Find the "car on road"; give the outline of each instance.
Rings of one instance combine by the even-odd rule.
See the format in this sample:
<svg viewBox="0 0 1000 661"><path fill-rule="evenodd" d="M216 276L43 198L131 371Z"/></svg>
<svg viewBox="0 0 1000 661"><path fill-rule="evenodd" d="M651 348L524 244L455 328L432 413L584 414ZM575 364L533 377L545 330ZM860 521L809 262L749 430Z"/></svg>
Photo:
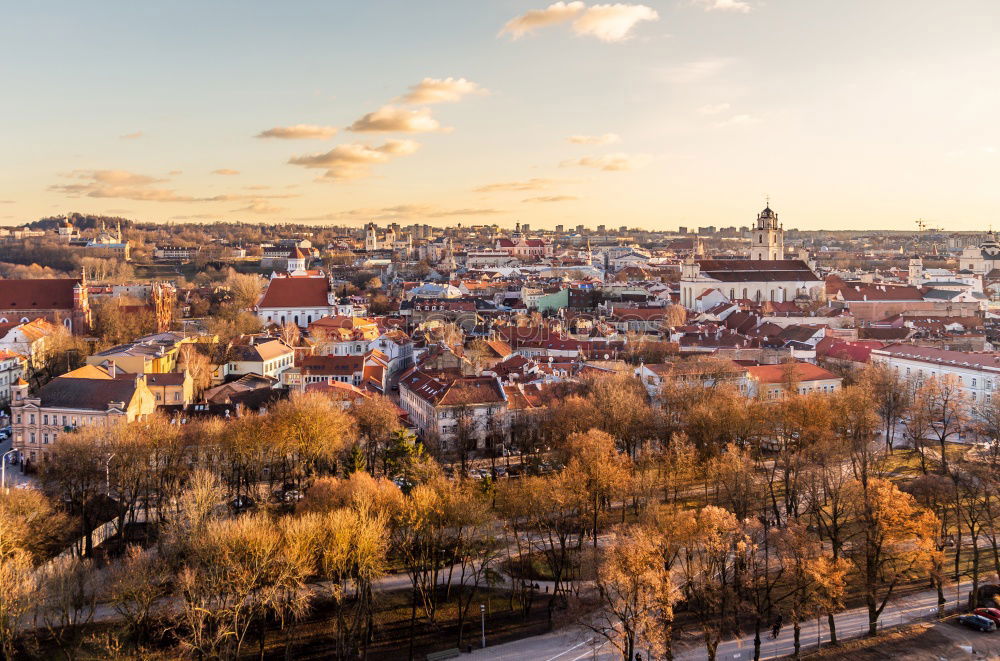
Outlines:
<svg viewBox="0 0 1000 661"><path fill-rule="evenodd" d="M959 623L967 627L983 632L991 632L996 630L997 626L995 622L991 619L977 614L966 614L958 618Z"/></svg>
<svg viewBox="0 0 1000 661"><path fill-rule="evenodd" d="M988 607L984 607L982 608L978 608L973 611L973 614L985 617L991 620L1000 628L1000 609Z"/></svg>

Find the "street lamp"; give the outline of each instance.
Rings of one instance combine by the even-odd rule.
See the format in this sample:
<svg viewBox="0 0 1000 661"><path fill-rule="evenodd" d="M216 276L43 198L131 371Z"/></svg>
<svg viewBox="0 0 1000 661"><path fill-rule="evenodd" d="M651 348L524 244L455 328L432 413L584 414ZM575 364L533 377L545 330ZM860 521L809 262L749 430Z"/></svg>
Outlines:
<svg viewBox="0 0 1000 661"><path fill-rule="evenodd" d="M482 648L486 648L485 627L485 613L486 609L484 604L480 604L481 622L481 642Z"/></svg>
<svg viewBox="0 0 1000 661"><path fill-rule="evenodd" d="M111 453L108 457L106 461L106 496L110 499L110 467L111 459L115 457L116 453Z"/></svg>
<svg viewBox="0 0 1000 661"><path fill-rule="evenodd" d="M5 482L7 460L7 456L18 451L17 449L11 449L3 454L0 458L0 488L6 489L6 480Z"/></svg>

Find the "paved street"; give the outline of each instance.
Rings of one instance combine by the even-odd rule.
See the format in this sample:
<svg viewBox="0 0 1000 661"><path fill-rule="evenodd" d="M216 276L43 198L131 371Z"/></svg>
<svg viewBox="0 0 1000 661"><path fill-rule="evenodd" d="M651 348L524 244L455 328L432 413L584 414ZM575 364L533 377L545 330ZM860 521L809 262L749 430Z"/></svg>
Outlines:
<svg viewBox="0 0 1000 661"><path fill-rule="evenodd" d="M470 658L512 661L520 659L527 661L582 661L586 659L605 660L620 659L618 652L610 644L592 644L593 634L577 628L568 628L505 644L474 651ZM935 590L925 590L891 602L886 608L880 621L884 628L931 618L937 611L937 594ZM863 607L844 611L836 616L838 639L842 641L863 636L868 630L867 609ZM787 624L776 639L771 639L768 631L763 637L761 659L767 659L790 655L794 648L792 626ZM724 641L718 647L717 656L719 660L736 661L753 659L753 633L740 638ZM678 646L674 650L677 661L699 661L708 658L703 645ZM817 642L817 623L815 619L801 625L801 642L803 651L815 650ZM972 582L962 582L960 598L955 584L947 586L945 592L950 610L960 601L964 605ZM829 642L827 621L824 616L819 624L821 638L824 644Z"/></svg>
<svg viewBox="0 0 1000 661"><path fill-rule="evenodd" d="M30 485L34 484L34 478L22 474L19 466L7 462L5 477L7 487L12 487L20 485ZM8 438L0 443L0 456L11 449L12 439Z"/></svg>

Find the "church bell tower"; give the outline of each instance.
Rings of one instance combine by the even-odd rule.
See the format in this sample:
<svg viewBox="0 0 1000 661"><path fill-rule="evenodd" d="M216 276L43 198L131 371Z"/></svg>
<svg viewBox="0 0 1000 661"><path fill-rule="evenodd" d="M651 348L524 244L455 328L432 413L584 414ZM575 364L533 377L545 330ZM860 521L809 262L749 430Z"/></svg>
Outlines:
<svg viewBox="0 0 1000 661"><path fill-rule="evenodd" d="M750 260L779 260L784 258L784 250L783 229L778 221L778 216L768 205L757 217L755 226L752 231Z"/></svg>

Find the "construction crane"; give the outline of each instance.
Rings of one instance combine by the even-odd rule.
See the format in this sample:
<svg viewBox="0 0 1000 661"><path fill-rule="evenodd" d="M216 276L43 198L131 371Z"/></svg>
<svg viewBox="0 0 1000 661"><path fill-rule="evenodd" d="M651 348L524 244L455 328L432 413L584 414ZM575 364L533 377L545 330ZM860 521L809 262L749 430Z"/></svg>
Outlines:
<svg viewBox="0 0 1000 661"><path fill-rule="evenodd" d="M931 227L922 219L918 219L914 222L916 222L919 232L937 232L941 230L938 228Z"/></svg>

